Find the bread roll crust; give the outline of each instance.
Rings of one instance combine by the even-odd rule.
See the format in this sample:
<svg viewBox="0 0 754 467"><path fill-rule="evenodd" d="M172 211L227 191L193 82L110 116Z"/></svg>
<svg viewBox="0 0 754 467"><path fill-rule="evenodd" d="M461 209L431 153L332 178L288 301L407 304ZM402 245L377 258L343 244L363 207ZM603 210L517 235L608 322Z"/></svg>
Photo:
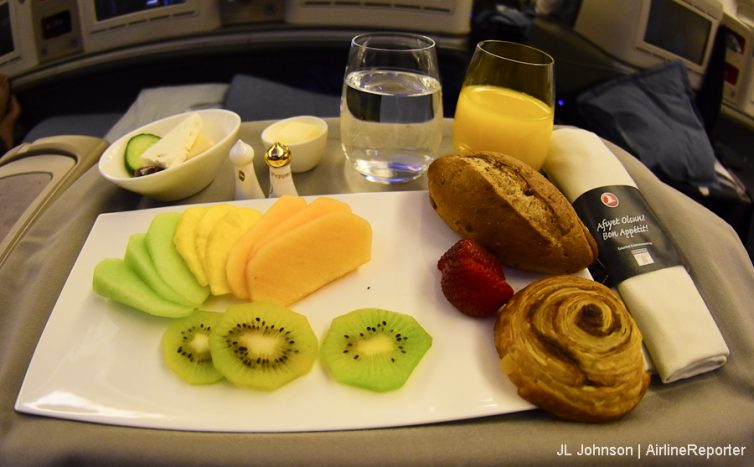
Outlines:
<svg viewBox="0 0 754 467"><path fill-rule="evenodd" d="M592 264L597 256L597 244L566 198L549 180L526 164L512 157L497 153L481 152L467 155L450 155L435 159L428 169L428 186L431 205L448 226L464 238L472 238L495 253L503 265L519 269L550 274L562 274L575 272Z"/></svg>
<svg viewBox="0 0 754 467"><path fill-rule="evenodd" d="M604 285L580 277L564 275L540 279L518 292L501 310L494 328L495 345L501 360L501 369L515 385L521 397L555 415L575 421L600 422L618 419L633 409L643 397L648 387L650 377L644 366L642 351L642 337L637 325L619 297Z"/></svg>

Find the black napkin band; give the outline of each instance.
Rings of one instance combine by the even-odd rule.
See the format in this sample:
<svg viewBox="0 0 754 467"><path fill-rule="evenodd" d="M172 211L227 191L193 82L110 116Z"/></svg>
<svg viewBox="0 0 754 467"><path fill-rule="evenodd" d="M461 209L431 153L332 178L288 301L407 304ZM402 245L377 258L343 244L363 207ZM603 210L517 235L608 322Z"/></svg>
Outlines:
<svg viewBox="0 0 754 467"><path fill-rule="evenodd" d="M574 208L597 242L599 249L599 260L607 271L609 285L614 286L631 277L649 272L683 264L682 260L675 247L637 188L625 185L615 185L596 188L584 193L573 202Z"/></svg>

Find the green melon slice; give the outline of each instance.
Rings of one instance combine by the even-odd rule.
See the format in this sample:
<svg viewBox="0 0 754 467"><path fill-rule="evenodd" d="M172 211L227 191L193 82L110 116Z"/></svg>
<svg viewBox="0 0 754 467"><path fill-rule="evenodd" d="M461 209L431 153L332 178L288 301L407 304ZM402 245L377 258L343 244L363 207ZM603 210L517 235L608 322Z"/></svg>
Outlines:
<svg viewBox="0 0 754 467"><path fill-rule="evenodd" d="M174 318L188 316L193 312L194 307L179 304L166 300L155 293L122 259L109 258L103 260L95 267L93 277L93 290L99 295L155 316Z"/></svg>
<svg viewBox="0 0 754 467"><path fill-rule="evenodd" d="M156 269L148 252L146 245L146 233L138 233L130 236L127 246L125 256L125 262L157 295L172 302L188 306L199 306L201 303L192 302L182 295L178 293L166 282L162 278Z"/></svg>
<svg viewBox="0 0 754 467"><path fill-rule="evenodd" d="M193 274L184 261L177 249L174 242L174 236L181 213L177 212L166 212L155 215L146 233L146 239L147 250L157 271L164 281L170 285L174 290L192 303L202 304L208 297L210 292L208 287L200 285Z"/></svg>

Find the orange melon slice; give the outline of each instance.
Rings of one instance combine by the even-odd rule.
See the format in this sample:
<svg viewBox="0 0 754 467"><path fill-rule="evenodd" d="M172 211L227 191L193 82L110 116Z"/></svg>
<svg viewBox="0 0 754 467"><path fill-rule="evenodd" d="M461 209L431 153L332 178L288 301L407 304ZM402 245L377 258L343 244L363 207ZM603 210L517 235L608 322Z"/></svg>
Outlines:
<svg viewBox="0 0 754 467"><path fill-rule="evenodd" d="M256 223L241 236L229 251L226 267L226 276L231 293L236 297L242 299L249 299L249 294L245 273L250 249L259 237L265 236L267 231L274 228L280 223L306 207L306 201L302 198L294 196L284 195L273 203Z"/></svg>
<svg viewBox="0 0 754 467"><path fill-rule="evenodd" d="M318 197L309 204L303 209L293 214L259 236L251 247L248 254L248 260L252 257L259 248L272 239L296 228L325 214L336 211L351 212L351 208L347 203L328 197Z"/></svg>
<svg viewBox="0 0 754 467"><path fill-rule="evenodd" d="M251 301L274 300L287 306L301 299L331 282L354 270L371 259L372 230L370 224L364 219L348 211L337 210L322 215L301 225L266 242L250 257L246 269L246 278Z"/></svg>

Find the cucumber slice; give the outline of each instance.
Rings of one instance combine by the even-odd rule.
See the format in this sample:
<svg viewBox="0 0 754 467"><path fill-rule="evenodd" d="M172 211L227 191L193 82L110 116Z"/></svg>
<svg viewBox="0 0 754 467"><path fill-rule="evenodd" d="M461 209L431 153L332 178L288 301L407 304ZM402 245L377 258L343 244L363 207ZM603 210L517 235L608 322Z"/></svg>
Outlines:
<svg viewBox="0 0 754 467"><path fill-rule="evenodd" d="M141 157L142 153L148 148L160 139L160 137L153 134L145 133L141 133L130 138L126 146L124 159L126 168L129 174L133 175L136 170L142 167L143 163Z"/></svg>

